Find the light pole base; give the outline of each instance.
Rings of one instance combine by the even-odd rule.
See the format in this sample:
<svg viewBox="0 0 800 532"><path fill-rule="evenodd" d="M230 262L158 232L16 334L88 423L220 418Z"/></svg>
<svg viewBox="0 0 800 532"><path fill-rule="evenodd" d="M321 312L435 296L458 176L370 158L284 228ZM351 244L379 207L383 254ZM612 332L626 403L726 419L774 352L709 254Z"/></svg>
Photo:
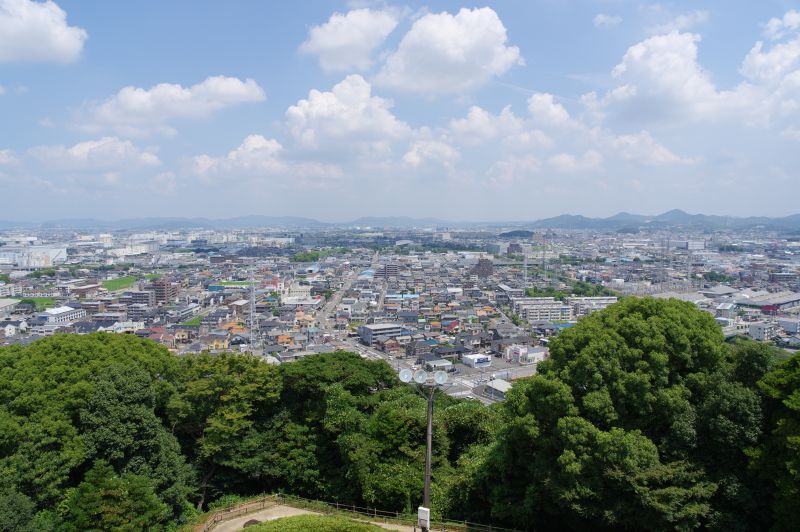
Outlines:
<svg viewBox="0 0 800 532"><path fill-rule="evenodd" d="M430 509L422 506L418 507L418 524L420 528L424 531L428 531L430 528Z"/></svg>

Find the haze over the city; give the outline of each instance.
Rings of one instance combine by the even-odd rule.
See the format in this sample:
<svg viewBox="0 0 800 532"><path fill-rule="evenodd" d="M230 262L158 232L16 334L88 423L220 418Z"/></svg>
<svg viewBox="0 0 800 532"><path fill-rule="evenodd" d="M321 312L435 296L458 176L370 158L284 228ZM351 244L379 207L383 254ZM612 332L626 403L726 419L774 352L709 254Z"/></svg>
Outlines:
<svg viewBox="0 0 800 532"><path fill-rule="evenodd" d="M780 216L796 213L800 132L800 13L786 1L736 2L506 2L487 6L449 2L117 2L0 0L0 219L22 221L77 217L295 215L335 222L373 215L407 215L459 220L531 220L568 212L603 217L621 210L653 215L674 208L711 214Z"/></svg>

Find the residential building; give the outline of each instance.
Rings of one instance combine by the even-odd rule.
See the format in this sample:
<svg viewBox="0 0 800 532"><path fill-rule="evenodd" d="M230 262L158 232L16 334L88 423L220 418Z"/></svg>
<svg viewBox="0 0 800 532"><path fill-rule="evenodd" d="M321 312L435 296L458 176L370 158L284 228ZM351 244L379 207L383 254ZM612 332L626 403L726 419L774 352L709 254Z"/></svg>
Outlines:
<svg viewBox="0 0 800 532"><path fill-rule="evenodd" d="M20 300L14 299L0 299L0 319L8 317L13 313L16 307Z"/></svg>
<svg viewBox="0 0 800 532"><path fill-rule="evenodd" d="M365 345L372 346L376 344L378 337L383 336L392 338L401 335L406 332L406 331L403 325L394 323L378 323L374 324L368 324L359 326L357 332L361 340Z"/></svg>
<svg viewBox="0 0 800 532"><path fill-rule="evenodd" d="M154 295L157 304L163 304L172 303L177 297L177 289L176 285L163 276L153 282Z"/></svg>
<svg viewBox="0 0 800 532"><path fill-rule="evenodd" d="M760 341L769 341L777 335L777 328L774 323L762 321L763 322L756 322L749 324L749 336L755 340Z"/></svg>
<svg viewBox="0 0 800 532"><path fill-rule="evenodd" d="M86 316L86 311L83 309L77 309L67 306L64 306L47 309L39 315L42 318L49 324L60 324L72 322L82 318Z"/></svg>
<svg viewBox="0 0 800 532"><path fill-rule="evenodd" d="M598 310L602 310L618 301L618 298L613 296L585 297L568 297L564 299L564 303L572 307L572 312L575 317L584 316L589 314Z"/></svg>

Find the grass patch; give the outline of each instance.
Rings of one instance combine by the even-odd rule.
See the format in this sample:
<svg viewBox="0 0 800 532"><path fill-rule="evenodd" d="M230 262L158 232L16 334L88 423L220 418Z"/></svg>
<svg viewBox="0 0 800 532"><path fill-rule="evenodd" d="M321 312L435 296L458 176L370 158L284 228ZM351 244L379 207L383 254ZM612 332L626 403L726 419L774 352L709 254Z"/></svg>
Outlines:
<svg viewBox="0 0 800 532"><path fill-rule="evenodd" d="M54 307L56 303L55 299L50 297L34 297L32 298L25 298L21 300L21 303L29 303L34 305L36 311L42 311L50 307Z"/></svg>
<svg viewBox="0 0 800 532"><path fill-rule="evenodd" d="M155 274L146 274L144 277L145 279L150 280L155 280L161 278L161 274L157 274L153 273Z"/></svg>
<svg viewBox="0 0 800 532"><path fill-rule="evenodd" d="M114 279L106 280L102 282L102 286L106 289L110 291L114 291L130 287L136 283L137 279L135 276L125 276Z"/></svg>
<svg viewBox="0 0 800 532"><path fill-rule="evenodd" d="M197 326L201 325L202 320L202 316L197 316L185 322L179 324L179 325L184 326Z"/></svg>
<svg viewBox="0 0 800 532"><path fill-rule="evenodd" d="M374 525L338 516L328 516L303 515L299 516L282 518L249 527L247 529L256 532L304 532L312 530L318 532L366 532L379 531L384 529Z"/></svg>

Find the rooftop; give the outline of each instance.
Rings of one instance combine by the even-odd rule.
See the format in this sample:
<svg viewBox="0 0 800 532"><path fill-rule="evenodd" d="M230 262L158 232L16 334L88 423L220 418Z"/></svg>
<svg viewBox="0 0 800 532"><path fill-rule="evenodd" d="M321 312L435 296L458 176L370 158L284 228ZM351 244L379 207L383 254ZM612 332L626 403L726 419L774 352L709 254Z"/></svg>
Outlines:
<svg viewBox="0 0 800 532"><path fill-rule="evenodd" d="M48 309L47 308L44 312L51 315L55 315L75 310L74 308L67 306L63 306L59 307L56 307Z"/></svg>

